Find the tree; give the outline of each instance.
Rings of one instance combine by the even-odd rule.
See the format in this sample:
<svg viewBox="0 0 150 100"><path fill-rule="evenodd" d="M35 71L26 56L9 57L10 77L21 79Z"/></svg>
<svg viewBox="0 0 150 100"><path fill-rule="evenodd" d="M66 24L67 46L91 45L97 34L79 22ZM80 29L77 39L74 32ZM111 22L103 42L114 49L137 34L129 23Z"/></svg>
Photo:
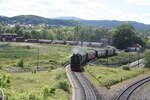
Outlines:
<svg viewBox="0 0 150 100"><path fill-rule="evenodd" d="M117 27L113 36L113 41L112 39L113 43L113 44L116 48L121 49L126 49L128 47L134 45L132 44L137 44L138 43L142 44L144 41L139 37L138 36L139 33L135 31L134 27L131 25L127 23L126 23L124 24L123 24Z"/></svg>
<svg viewBox="0 0 150 100"><path fill-rule="evenodd" d="M23 31L20 25L16 24L14 28L14 33L19 34L17 35L22 36L23 34L23 32L21 31Z"/></svg>
<svg viewBox="0 0 150 100"><path fill-rule="evenodd" d="M148 50L144 52L144 62L146 67L150 67L150 50Z"/></svg>

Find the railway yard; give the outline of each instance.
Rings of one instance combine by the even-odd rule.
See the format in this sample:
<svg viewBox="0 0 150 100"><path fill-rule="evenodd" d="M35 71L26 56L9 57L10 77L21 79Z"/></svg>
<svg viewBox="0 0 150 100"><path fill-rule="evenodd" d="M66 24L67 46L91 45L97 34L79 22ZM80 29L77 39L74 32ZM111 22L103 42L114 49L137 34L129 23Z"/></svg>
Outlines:
<svg viewBox="0 0 150 100"><path fill-rule="evenodd" d="M87 63L84 67L84 71L80 72L72 71L71 65L67 65L71 55L71 50L74 46L58 44L50 44L28 43L4 43L0 48L1 53L0 57L3 61L3 66L1 66L1 71L5 78L7 85L3 87L2 93L5 97L1 96L2 100L21 100L22 97L30 98L31 96L35 99L32 100L42 100L43 97L46 100L140 100L150 100L149 95L146 91L150 91L147 87L149 87L150 80L149 75L150 70L148 68L144 68L143 59L140 59L144 56L138 57L136 53L131 53L129 54L137 57L127 59L129 53L120 53L117 55L106 58L97 58ZM120 66L118 63L118 58L122 63ZM105 56L103 55L99 53L99 56ZM124 57L124 61L120 60ZM65 95L62 97L60 96ZM23 62L23 64L20 63Z"/></svg>

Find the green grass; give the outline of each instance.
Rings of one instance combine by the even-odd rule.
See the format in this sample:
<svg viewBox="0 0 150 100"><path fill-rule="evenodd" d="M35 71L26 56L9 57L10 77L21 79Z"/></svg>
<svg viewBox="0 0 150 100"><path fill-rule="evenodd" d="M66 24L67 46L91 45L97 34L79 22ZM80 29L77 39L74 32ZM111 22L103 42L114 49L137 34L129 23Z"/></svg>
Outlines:
<svg viewBox="0 0 150 100"><path fill-rule="evenodd" d="M8 96L8 100L70 100L71 91L70 90L70 85L66 75L65 70L62 66L62 64L69 60L70 54L71 56L71 51L72 47L71 46L55 44L30 44L34 47L26 46L22 46L21 44L23 43L15 43L15 47L14 44L13 42L13 46L5 45L7 46L0 47L0 69L1 71L6 70L10 70L8 71L15 70L19 70L23 68L27 68L31 69L37 67L38 49L37 47L41 47L39 49L39 66L42 67L49 68L49 71L41 71L34 74L32 72L14 73L9 73L10 78L6 76L8 75L2 75L0 72L0 79L1 81L0 86L4 88L5 88L6 95Z"/></svg>
<svg viewBox="0 0 150 100"><path fill-rule="evenodd" d="M24 62L24 65L26 68L35 67L37 66L38 58L37 60L38 54L38 49L36 48L32 48L28 46L21 47L17 46L3 46L5 47L0 47L0 69L10 70L11 69L15 69L17 68L17 64L22 58ZM39 48L39 66L42 67L54 67L60 65L60 66L67 61L69 61L69 58L71 54L71 50L72 48L71 46L63 45L58 45L48 44L50 45L42 44L36 44L37 46L41 46L41 48Z"/></svg>
<svg viewBox="0 0 150 100"><path fill-rule="evenodd" d="M43 92L45 89L46 88L48 89L47 98L49 100L70 100L71 91L69 82L66 75L65 71L66 70L62 68L58 68L50 71L45 71L37 72L36 74L30 73L32 72L20 73L14 73L10 74L11 78L10 79L10 87L5 90L9 99L10 100L31 100L27 98L31 95L35 96L39 99L30 99L33 100L43 100Z"/></svg>
<svg viewBox="0 0 150 100"><path fill-rule="evenodd" d="M108 88L112 86L113 85L114 85L123 81L134 77L144 73L148 71L150 71L149 69L143 68L145 69L136 68L132 68L129 70L123 70L123 68L122 67L118 68L103 67L101 66L89 66L85 67L86 76L87 74L88 76L92 81L93 82L98 86L103 86Z"/></svg>
<svg viewBox="0 0 150 100"><path fill-rule="evenodd" d="M130 63L143 57L143 54L140 54L140 56L136 53L128 53L124 52L121 52L117 53L117 56L113 56L108 58L109 59L105 58L99 59L97 60L101 63L100 64L108 65L106 64L111 65L124 65L128 63Z"/></svg>

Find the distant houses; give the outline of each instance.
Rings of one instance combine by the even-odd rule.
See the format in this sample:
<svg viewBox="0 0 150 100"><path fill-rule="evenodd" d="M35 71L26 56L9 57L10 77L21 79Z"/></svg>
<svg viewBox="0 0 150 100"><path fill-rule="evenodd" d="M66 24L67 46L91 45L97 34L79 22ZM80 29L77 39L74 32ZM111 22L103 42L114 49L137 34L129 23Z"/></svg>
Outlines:
<svg viewBox="0 0 150 100"><path fill-rule="evenodd" d="M131 52L140 52L142 48L143 47L139 44L133 44L133 45L129 47L124 51Z"/></svg>

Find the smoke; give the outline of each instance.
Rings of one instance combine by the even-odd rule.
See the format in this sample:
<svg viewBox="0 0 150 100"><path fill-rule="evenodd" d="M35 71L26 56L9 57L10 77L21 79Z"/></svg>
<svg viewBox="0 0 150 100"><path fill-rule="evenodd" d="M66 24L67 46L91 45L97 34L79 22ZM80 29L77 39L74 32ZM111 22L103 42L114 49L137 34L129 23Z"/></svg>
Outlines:
<svg viewBox="0 0 150 100"><path fill-rule="evenodd" d="M79 54L86 52L87 51L87 47L75 46L72 50L73 55L74 54L76 54L81 53Z"/></svg>

